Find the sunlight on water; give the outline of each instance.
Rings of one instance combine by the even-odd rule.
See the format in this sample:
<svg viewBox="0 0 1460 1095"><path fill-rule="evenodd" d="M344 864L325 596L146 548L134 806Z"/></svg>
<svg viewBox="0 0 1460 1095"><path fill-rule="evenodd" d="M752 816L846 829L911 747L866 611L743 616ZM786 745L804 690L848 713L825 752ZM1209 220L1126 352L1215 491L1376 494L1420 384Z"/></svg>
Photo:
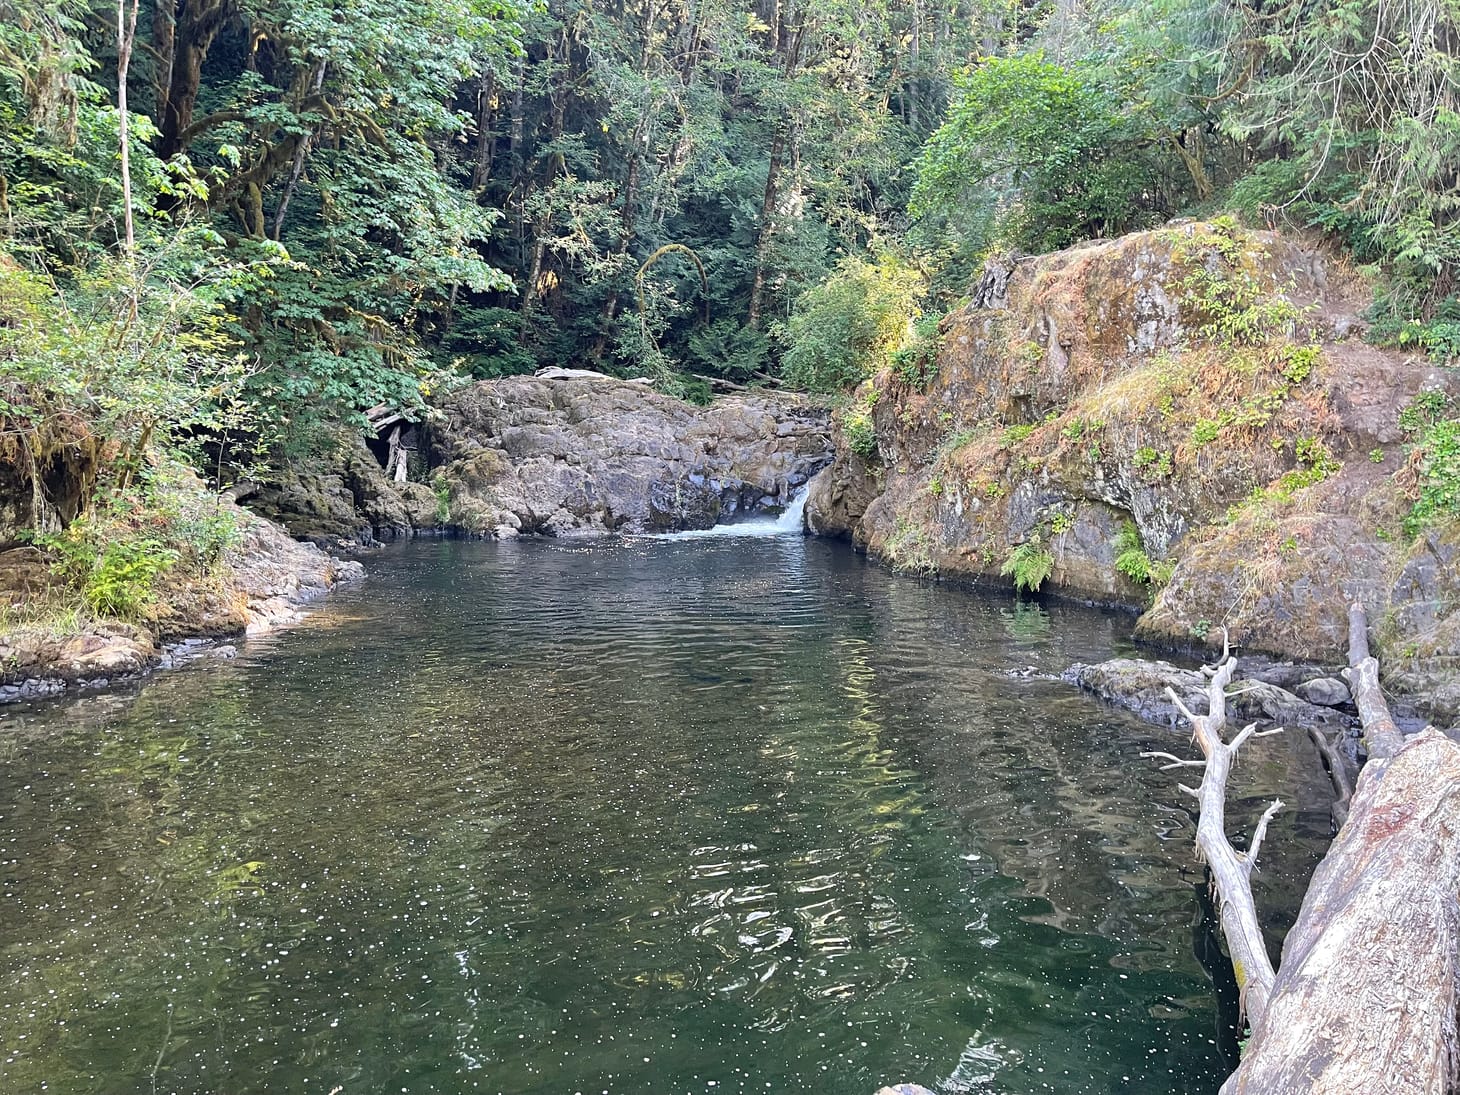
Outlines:
<svg viewBox="0 0 1460 1095"><path fill-rule="evenodd" d="M789 535L737 540L409 544L370 559L371 581L327 606L312 623L225 660L161 675L140 691L0 712L0 1092L72 1095L390 1095L787 1092L862 1095L899 1080L953 1093L1213 1092L1227 1063L1211 982L1193 955L1202 881L1191 860L1192 817L1173 780L1137 757L1180 736L1112 712L1051 677L1067 664L1123 646L1125 620L893 579L836 546ZM1234 820L1276 790L1290 803L1266 845L1262 901L1286 919L1327 830L1326 790L1297 736L1254 742Z"/></svg>

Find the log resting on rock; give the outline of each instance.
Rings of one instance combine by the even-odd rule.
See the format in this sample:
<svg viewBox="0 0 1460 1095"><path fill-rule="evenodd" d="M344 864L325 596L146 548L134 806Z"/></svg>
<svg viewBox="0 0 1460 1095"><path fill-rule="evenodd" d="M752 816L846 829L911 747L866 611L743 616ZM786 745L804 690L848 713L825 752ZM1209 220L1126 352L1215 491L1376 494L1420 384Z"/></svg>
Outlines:
<svg viewBox="0 0 1460 1095"><path fill-rule="evenodd" d="M1298 920L1285 939L1282 961L1261 1026L1256 1025L1241 1066L1222 1088L1222 1095L1299 1095L1391 1095L1454 1092L1460 1071L1456 1032L1460 867L1460 747L1432 729L1407 740L1386 763L1371 762L1361 771L1347 821L1311 881Z"/></svg>
<svg viewBox="0 0 1460 1095"><path fill-rule="evenodd" d="M1225 785L1232 755L1253 729L1249 727L1224 746L1220 734L1225 711L1223 690L1233 670L1230 657L1211 672L1210 714L1198 717L1181 705L1206 759L1184 761L1167 754L1148 754L1171 762L1166 767L1204 766L1197 845L1209 863L1220 904L1222 926L1244 996L1252 1034L1240 1066L1221 1088L1222 1095L1448 1095L1460 1089L1460 1036L1457 1032L1460 971L1460 747L1432 728L1406 740L1396 727L1379 686L1378 663L1369 653L1365 612L1356 604L1351 615L1350 679L1371 757L1356 781L1346 820L1311 882L1296 923L1284 942L1281 966L1274 975L1257 927L1248 877L1274 804L1259 820L1247 855L1234 852L1222 831Z"/></svg>

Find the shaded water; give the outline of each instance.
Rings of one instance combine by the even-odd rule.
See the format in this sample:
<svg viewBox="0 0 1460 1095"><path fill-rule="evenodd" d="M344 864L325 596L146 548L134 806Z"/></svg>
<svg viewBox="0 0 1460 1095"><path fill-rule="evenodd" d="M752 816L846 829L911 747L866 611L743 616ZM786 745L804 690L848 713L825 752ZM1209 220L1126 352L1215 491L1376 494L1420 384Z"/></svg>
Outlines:
<svg viewBox="0 0 1460 1095"><path fill-rule="evenodd" d="M1193 819L1172 778L1136 756L1144 748L1181 746L1185 736L1142 724L1039 675L1122 648L1126 621L1073 608L1032 606L887 576L837 546L795 538L709 539L584 544L417 543L373 559L369 583L336 599L303 627L223 661L163 674L138 692L0 714L0 1090L9 1093L599 1093L803 1092L869 1095L884 1082L916 1080L940 1092L1213 1092L1225 1067L1212 984L1193 955L1200 876L1192 870ZM1282 929L1326 835L1326 795L1304 740L1254 741L1232 817L1249 818L1273 790L1290 803L1265 845L1265 900Z"/></svg>

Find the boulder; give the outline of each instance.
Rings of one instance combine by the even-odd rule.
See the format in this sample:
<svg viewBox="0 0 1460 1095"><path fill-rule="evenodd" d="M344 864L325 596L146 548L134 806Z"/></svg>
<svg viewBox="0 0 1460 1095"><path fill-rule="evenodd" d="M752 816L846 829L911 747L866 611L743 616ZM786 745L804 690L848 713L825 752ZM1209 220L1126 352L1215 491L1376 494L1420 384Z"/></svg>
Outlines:
<svg viewBox="0 0 1460 1095"><path fill-rule="evenodd" d="M808 496L808 529L847 538L893 568L1010 586L1004 570L1015 549L1026 544L1049 556L1048 592L1143 610L1136 637L1167 648L1214 647L1225 632L1241 652L1342 663L1349 603L1361 601L1376 622L1387 682L1415 695L1425 717L1449 723L1460 715L1460 523L1450 522L1415 539L1404 534L1415 478L1400 414L1426 389L1460 399L1460 375L1416 356L1375 348L1354 336L1370 292L1353 279L1329 275L1323 253L1274 233L1191 222L1044 255L993 260L968 303L943 320L934 374L911 377L888 368L861 386L845 416L857 415L856 447L837 429L837 456ZM1216 332L1204 301L1212 282L1237 286L1255 308L1290 317L1242 345ZM1303 681L1286 677L1272 682L1289 691Z"/></svg>
<svg viewBox="0 0 1460 1095"><path fill-rule="evenodd" d="M485 381L454 393L444 400L430 429L434 476L452 525L478 535L501 535L501 530L557 536L704 528L726 519L784 506L833 456L828 409L807 397L755 392L723 398L703 408L659 394L648 387L572 370L554 370L551 375Z"/></svg>
<svg viewBox="0 0 1460 1095"><path fill-rule="evenodd" d="M1199 671L1181 668L1165 661L1119 658L1092 665L1076 664L1064 673L1064 679L1147 720L1175 726L1184 720L1165 691L1170 687L1189 709L1198 713L1206 709L1208 678ZM1356 722L1328 706L1318 705L1275 685L1246 676L1246 669L1238 669L1243 675L1234 680L1227 692L1227 709L1232 719L1281 724L1286 727L1316 727L1346 739Z"/></svg>
<svg viewBox="0 0 1460 1095"><path fill-rule="evenodd" d="M1297 696L1310 704L1329 707L1340 707L1349 704L1352 699L1348 686L1341 680L1331 677L1320 677L1302 682L1295 687L1294 691Z"/></svg>

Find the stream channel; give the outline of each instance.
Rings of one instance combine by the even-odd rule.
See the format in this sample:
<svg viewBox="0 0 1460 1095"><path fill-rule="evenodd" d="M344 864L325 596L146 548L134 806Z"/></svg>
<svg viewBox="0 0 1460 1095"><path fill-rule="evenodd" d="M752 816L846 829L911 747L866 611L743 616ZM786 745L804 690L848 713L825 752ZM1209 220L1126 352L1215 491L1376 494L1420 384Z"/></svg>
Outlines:
<svg viewBox="0 0 1460 1095"><path fill-rule="evenodd" d="M601 541L414 542L371 556L366 583L330 599L303 626L123 690L0 711L0 1092L104 1095L721 1094L871 1095L885 1083L916 1081L940 1093L1215 1092L1236 1048L1207 970L1191 803L1140 751L1187 749L1186 733L1141 723L1056 679L1069 664L1131 651L1128 618L1061 604L1036 604L888 575L841 545L781 534L769 523L749 535ZM1303 886L1327 843L1327 785L1305 739L1289 734L1255 741L1237 771L1228 817L1246 827L1274 793L1289 803L1270 833L1256 890L1275 943L1296 914Z"/></svg>

